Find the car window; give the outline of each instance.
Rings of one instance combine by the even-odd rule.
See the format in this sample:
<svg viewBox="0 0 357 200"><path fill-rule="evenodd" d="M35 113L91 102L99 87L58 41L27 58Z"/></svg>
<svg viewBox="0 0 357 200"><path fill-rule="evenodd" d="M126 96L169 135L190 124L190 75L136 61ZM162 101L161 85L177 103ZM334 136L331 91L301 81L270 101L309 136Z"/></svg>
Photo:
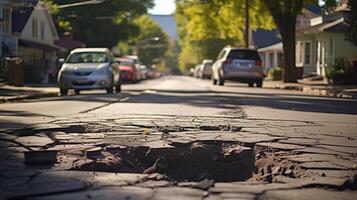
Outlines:
<svg viewBox="0 0 357 200"><path fill-rule="evenodd" d="M133 60L118 60L120 61L120 65L125 66L130 66L134 65L134 64Z"/></svg>
<svg viewBox="0 0 357 200"><path fill-rule="evenodd" d="M252 60L260 60L260 58L257 52L256 51L246 50L231 50L228 55L228 58L231 59L235 59Z"/></svg>
<svg viewBox="0 0 357 200"><path fill-rule="evenodd" d="M77 52L79 53L74 53L70 55L66 61L66 63L104 63L108 62L109 59L107 54L104 52Z"/></svg>

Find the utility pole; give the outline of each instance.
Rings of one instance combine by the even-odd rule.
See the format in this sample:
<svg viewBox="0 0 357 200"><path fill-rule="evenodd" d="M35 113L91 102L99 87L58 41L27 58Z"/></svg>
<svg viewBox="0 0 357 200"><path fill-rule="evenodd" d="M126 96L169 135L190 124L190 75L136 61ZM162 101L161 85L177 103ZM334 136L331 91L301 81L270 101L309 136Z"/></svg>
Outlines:
<svg viewBox="0 0 357 200"><path fill-rule="evenodd" d="M249 10L249 0L245 0L245 47L248 48L249 48L250 44L250 27Z"/></svg>

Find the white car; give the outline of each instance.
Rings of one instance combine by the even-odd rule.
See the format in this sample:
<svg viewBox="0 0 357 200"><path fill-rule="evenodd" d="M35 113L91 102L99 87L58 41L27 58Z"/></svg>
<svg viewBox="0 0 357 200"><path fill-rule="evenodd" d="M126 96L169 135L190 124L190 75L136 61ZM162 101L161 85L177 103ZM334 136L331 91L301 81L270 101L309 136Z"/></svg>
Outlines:
<svg viewBox="0 0 357 200"><path fill-rule="evenodd" d="M120 92L121 88L120 73L118 64L115 60L109 49L105 48L79 48L71 51L69 55L66 59L60 59L59 61L63 63L58 75L58 83L60 90L61 95L67 95L69 89L74 89L75 93L79 94L81 90L106 89L107 93L112 93L115 86L116 92Z"/></svg>

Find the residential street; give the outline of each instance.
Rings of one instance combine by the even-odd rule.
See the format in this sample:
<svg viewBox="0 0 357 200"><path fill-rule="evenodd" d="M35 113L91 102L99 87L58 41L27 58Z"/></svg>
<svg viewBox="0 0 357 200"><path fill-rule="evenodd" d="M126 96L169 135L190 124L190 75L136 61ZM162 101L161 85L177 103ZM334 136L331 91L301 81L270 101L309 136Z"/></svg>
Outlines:
<svg viewBox="0 0 357 200"><path fill-rule="evenodd" d="M122 86L122 93L107 94L103 91L84 91L79 95L51 97L0 104L0 197L11 199L113 199L114 195L118 199L304 199L312 196L316 199L357 199L357 193L357 100L310 96L298 91L281 90L249 87L244 84L228 82L223 86L213 86L211 81L182 76L167 76L159 79L143 81L137 84L126 84ZM23 146L31 148L35 152L41 150L50 150L57 153L57 162L31 163L31 159L36 159L34 154L30 154L25 165L23 152L30 151Z"/></svg>

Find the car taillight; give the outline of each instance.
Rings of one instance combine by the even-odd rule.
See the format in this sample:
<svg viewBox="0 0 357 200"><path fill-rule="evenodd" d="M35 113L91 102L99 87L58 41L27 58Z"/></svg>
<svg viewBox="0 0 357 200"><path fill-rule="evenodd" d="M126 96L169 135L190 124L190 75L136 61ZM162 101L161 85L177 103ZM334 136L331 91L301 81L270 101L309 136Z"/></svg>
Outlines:
<svg viewBox="0 0 357 200"><path fill-rule="evenodd" d="M262 61L260 60L256 60L255 63L257 66L262 66Z"/></svg>
<svg viewBox="0 0 357 200"><path fill-rule="evenodd" d="M231 64L232 62L232 60L228 59L224 61L223 60L223 64Z"/></svg>

